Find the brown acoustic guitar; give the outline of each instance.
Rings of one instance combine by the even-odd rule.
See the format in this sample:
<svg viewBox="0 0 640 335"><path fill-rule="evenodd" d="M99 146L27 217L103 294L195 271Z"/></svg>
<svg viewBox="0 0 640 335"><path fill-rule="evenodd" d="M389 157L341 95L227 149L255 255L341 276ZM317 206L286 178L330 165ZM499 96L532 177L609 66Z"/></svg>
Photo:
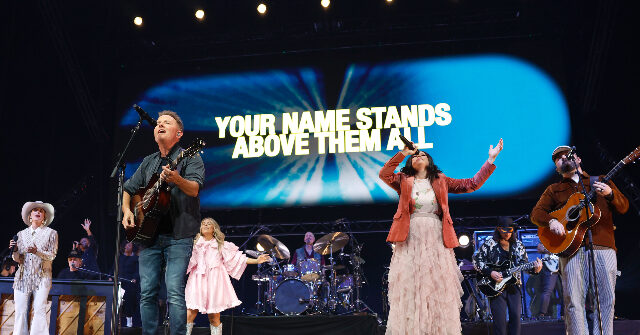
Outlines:
<svg viewBox="0 0 640 335"><path fill-rule="evenodd" d="M126 229L126 241L139 243L143 245L148 245L153 242L161 219L168 212L170 201L170 196L171 186L161 179L159 174L155 173L151 178L146 187L141 187L131 198L130 206L133 210L135 226ZM169 168L174 171L183 159L193 156L202 150L206 143L201 139L198 138L186 149L181 152L176 159L169 163Z"/></svg>
<svg viewBox="0 0 640 335"><path fill-rule="evenodd" d="M588 229L595 225L599 221L601 214L601 210L595 204L595 199L597 195L594 188L585 196L583 193L573 193L563 207L549 214L559 221L564 227L566 233L563 237L553 233L548 226L538 228L538 234L540 241L550 252L563 257L568 257L573 255L579 248ZM600 182L607 183L621 168L637 159L640 155L640 145L632 152L618 163Z"/></svg>

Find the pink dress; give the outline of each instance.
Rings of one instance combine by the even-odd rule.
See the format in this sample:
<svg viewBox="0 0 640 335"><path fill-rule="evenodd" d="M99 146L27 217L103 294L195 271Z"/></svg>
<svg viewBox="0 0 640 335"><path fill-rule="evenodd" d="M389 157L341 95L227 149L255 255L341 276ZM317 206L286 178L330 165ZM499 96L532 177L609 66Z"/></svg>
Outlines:
<svg viewBox="0 0 640 335"><path fill-rule="evenodd" d="M192 255L187 270L189 275L186 286L185 293L186 305L188 309L194 309L206 314L217 313L241 304L233 288L230 278L239 279L247 266L247 258L234 243L225 241L222 253L218 248L218 242L214 239L207 241L201 236L193 247Z"/></svg>

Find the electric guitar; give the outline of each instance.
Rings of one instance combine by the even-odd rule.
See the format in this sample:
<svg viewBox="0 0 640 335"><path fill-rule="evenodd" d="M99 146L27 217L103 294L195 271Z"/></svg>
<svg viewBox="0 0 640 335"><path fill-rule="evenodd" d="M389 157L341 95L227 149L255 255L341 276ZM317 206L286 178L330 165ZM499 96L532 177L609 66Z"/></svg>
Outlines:
<svg viewBox="0 0 640 335"><path fill-rule="evenodd" d="M494 297L500 295L504 289L509 284L516 284L519 280L518 272L533 269L535 261L534 261L513 267L511 261L505 261L499 264L488 264L489 268L493 271L499 272L501 274L503 279L499 283L492 279L491 276L484 276L484 274L480 273L480 278L477 283L478 288L486 297ZM548 255L541 259L543 262L549 259L551 259L552 255Z"/></svg>
<svg viewBox="0 0 640 335"><path fill-rule="evenodd" d="M564 227L566 234L562 236L554 234L547 225L543 227L539 222L538 234L540 241L550 252L563 257L570 257L577 251L582 243L585 234L588 229L593 226L599 221L601 214L600 209L595 205L595 201L597 194L594 187L586 196L582 193L578 192L571 195L563 207L549 214L559 221ZM637 159L640 155L640 145L632 152L614 166L614 168L600 181L606 184L621 168Z"/></svg>
<svg viewBox="0 0 640 335"><path fill-rule="evenodd" d="M155 173L151 178L146 187L141 187L131 198L130 206L133 210L135 227L126 228L126 237L127 241L147 245L151 243L155 237L161 218L168 212L170 201L170 194L171 188L166 182L161 179L159 174ZM181 152L176 159L169 163L169 168L174 171L183 159L196 155L206 144L203 140L198 138L186 149Z"/></svg>

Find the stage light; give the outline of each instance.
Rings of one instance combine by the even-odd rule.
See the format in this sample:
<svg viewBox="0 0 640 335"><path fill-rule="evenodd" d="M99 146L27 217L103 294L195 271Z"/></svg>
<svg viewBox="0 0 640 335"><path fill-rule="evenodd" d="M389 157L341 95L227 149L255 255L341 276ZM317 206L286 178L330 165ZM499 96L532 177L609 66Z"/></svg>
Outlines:
<svg viewBox="0 0 640 335"><path fill-rule="evenodd" d="M460 247L465 248L469 246L470 244L470 238L468 234L466 233L461 233L459 237L459 241Z"/></svg>
<svg viewBox="0 0 640 335"><path fill-rule="evenodd" d="M256 245L256 249L261 252L263 252L266 250L260 245L262 244L258 243Z"/></svg>
<svg viewBox="0 0 640 335"><path fill-rule="evenodd" d="M257 10L260 14L264 15L266 13L267 9L266 5L263 3L262 3L258 5Z"/></svg>
<svg viewBox="0 0 640 335"><path fill-rule="evenodd" d="M204 10L200 9L199 9L195 12L195 16L198 20L202 21L204 18L205 14Z"/></svg>
<svg viewBox="0 0 640 335"><path fill-rule="evenodd" d="M327 8L330 4L330 0L321 0L321 5L325 8Z"/></svg>
<svg viewBox="0 0 640 335"><path fill-rule="evenodd" d="M386 0L387 3L391 3L394 1L392 0Z"/></svg>
<svg viewBox="0 0 640 335"><path fill-rule="evenodd" d="M138 16L136 17L135 17L133 21L135 25L140 26L142 25L143 21L144 20L140 17Z"/></svg>

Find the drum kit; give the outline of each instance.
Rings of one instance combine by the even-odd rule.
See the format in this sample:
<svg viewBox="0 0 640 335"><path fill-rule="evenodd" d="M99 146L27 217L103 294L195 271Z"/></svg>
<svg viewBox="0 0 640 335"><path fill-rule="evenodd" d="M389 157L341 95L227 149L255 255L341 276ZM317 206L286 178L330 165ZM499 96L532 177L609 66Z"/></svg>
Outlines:
<svg viewBox="0 0 640 335"><path fill-rule="evenodd" d="M257 239L259 244L272 259L271 263L264 263L252 277L258 286L258 300L256 304L257 314L264 315L336 314L344 314L356 312L359 308L359 291L364 282L361 265L365 262L360 256L361 246L351 242L351 254L344 253L345 246L349 244L350 236L343 232L335 232L323 236L314 243L313 250L323 256L328 256L328 263L324 265L321 259L310 258L298 260L297 264L289 264L290 254L289 249L281 242L269 235L260 235ZM247 250L247 254L254 256L260 253Z"/></svg>

